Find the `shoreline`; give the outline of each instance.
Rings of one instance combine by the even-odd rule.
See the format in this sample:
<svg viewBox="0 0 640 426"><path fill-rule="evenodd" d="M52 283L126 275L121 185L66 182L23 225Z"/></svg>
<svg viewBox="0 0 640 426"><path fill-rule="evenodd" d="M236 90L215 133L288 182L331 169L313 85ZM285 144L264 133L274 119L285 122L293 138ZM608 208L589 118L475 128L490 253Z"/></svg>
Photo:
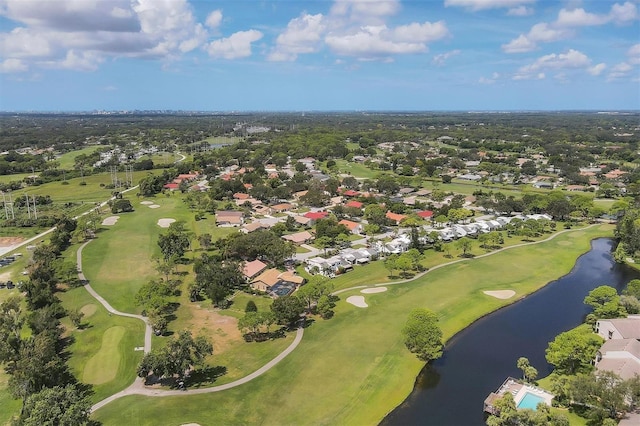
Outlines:
<svg viewBox="0 0 640 426"><path fill-rule="evenodd" d="M511 307L517 303L536 293L545 289L548 285L565 277L573 272L579 259L591 250L594 241L600 239L614 239L612 235L611 237L598 237L592 238L589 242L589 248L575 259L574 264L568 272L552 280L545 283L529 292L523 294L516 299L510 300L506 304L495 309L477 318L457 331L443 342L444 346L443 357L448 344L454 343L461 333L489 316L502 310ZM420 369L415 378L411 390L404 398L401 403L397 405L387 412L376 424L381 425L389 415L403 404L414 392L418 384L418 380L422 374L425 368L429 367L430 363L425 363ZM568 231L579 231L595 225L590 226ZM536 243L542 242L547 240L542 240ZM559 232L552 236L559 235Z"/></svg>

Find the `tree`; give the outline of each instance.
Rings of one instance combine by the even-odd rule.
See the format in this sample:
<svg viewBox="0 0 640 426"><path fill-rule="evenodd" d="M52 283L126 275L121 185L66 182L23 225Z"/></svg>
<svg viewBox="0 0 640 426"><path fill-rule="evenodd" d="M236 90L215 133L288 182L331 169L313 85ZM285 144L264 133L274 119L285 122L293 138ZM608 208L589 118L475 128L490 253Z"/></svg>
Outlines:
<svg viewBox="0 0 640 426"><path fill-rule="evenodd" d="M198 241L200 245L204 250L208 250L211 246L212 242L212 238L211 234L206 233L204 234L203 234L198 237Z"/></svg>
<svg viewBox="0 0 640 426"><path fill-rule="evenodd" d="M23 408L18 421L18 425L29 426L52 425L68 426L83 425L89 424L89 420L91 405L88 395L73 384L63 386L57 386L50 388L44 388L38 392L31 395L25 399Z"/></svg>
<svg viewBox="0 0 640 426"><path fill-rule="evenodd" d="M620 298L615 288L604 285L591 290L584 300L584 303L590 306L594 309L594 314L599 318L614 318L620 316Z"/></svg>
<svg viewBox="0 0 640 426"><path fill-rule="evenodd" d="M325 235L326 236L322 236L315 239L315 245L320 248L324 250L324 254L326 257L326 249L332 245L333 241L330 237Z"/></svg>
<svg viewBox="0 0 640 426"><path fill-rule="evenodd" d="M384 267L390 272L390 276L393 276L394 269L398 269L397 262L399 256L397 254L393 254L389 256L384 260Z"/></svg>
<svg viewBox="0 0 640 426"><path fill-rule="evenodd" d="M466 237L462 237L454 244L456 244L456 248L463 251L463 257L467 257L468 253L471 249L472 244L470 239Z"/></svg>
<svg viewBox="0 0 640 426"><path fill-rule="evenodd" d="M206 254L203 254L200 259L196 260L194 270L196 274L195 283L195 292L203 290L216 306L236 289L246 286L246 282L242 274L239 262L232 261L218 262Z"/></svg>
<svg viewBox="0 0 640 426"><path fill-rule="evenodd" d="M517 368L523 371L523 379L526 379L526 375L525 374L526 368L530 366L530 362L529 362L528 358L524 357L520 357L517 361Z"/></svg>
<svg viewBox="0 0 640 426"><path fill-rule="evenodd" d="M591 328L586 325L582 326L560 334L549 344L546 350L546 359L548 363L554 365L556 372L560 374L575 374L581 372L589 372L592 368L591 362L594 358L596 353L603 341L599 336L592 332Z"/></svg>
<svg viewBox="0 0 640 426"><path fill-rule="evenodd" d="M154 280L150 280L150 281L142 285L134 297L134 300L137 306L141 306L144 310L155 310L159 312L165 311L169 305L168 297L172 295L172 291L166 282Z"/></svg>
<svg viewBox="0 0 640 426"><path fill-rule="evenodd" d="M138 368L138 377L145 377L152 371L157 377L170 377L177 376L179 380L183 380L190 368L195 367L203 366L207 356L213 354L213 345L203 336L199 336L194 339L190 331L184 329L164 347L145 355Z"/></svg>
<svg viewBox="0 0 640 426"><path fill-rule="evenodd" d="M395 262L395 266L402 271L402 275L406 277L407 273L408 270L412 268L413 262L411 256L406 253L404 253L398 257Z"/></svg>
<svg viewBox="0 0 640 426"><path fill-rule="evenodd" d="M134 210L132 205L130 201L127 199L119 198L121 199L116 199L111 201L111 211L114 215L115 214L122 212L131 212Z"/></svg>
<svg viewBox="0 0 640 426"><path fill-rule="evenodd" d="M78 328L81 324L83 316L84 318L84 313L79 310L73 310L68 312L68 314L69 318L74 326Z"/></svg>
<svg viewBox="0 0 640 426"><path fill-rule="evenodd" d="M418 358L424 361L434 360L438 358L442 355L442 332L439 327L437 315L432 311L422 308L415 308L410 312L407 320L402 330L405 344L410 351L417 354Z"/></svg>
<svg viewBox="0 0 640 426"><path fill-rule="evenodd" d="M290 295L275 299L271 306L271 311L276 315L276 320L279 324L291 326L300 319L301 314L303 313L305 309L304 302L296 296Z"/></svg>
<svg viewBox="0 0 640 426"><path fill-rule="evenodd" d="M624 295L633 296L636 298L640 300L640 279L635 279L630 281L627 285L627 286L623 292Z"/></svg>
<svg viewBox="0 0 640 426"><path fill-rule="evenodd" d="M249 300L246 305L245 309L245 313L252 312L257 312L258 310L258 309L254 301L253 300Z"/></svg>
<svg viewBox="0 0 640 426"><path fill-rule="evenodd" d="M178 259L183 256L190 244L189 238L186 233L170 229L166 234L161 234L158 239L158 244L164 259L167 261L171 259Z"/></svg>
<svg viewBox="0 0 640 426"><path fill-rule="evenodd" d="M568 387L568 391L569 395L576 404L585 406L590 412L590 417L601 425L606 418L616 419L619 413L627 411L630 407L628 403L632 399L628 392L630 388L628 383L620 379L615 373L608 371L600 371L595 374L583 374L571 378Z"/></svg>
<svg viewBox="0 0 640 426"><path fill-rule="evenodd" d="M315 275L310 278L308 282L300 287L295 295L302 300L307 306L308 313L312 311L312 305L317 303L322 296L329 295L333 289L333 285L329 279L320 275Z"/></svg>

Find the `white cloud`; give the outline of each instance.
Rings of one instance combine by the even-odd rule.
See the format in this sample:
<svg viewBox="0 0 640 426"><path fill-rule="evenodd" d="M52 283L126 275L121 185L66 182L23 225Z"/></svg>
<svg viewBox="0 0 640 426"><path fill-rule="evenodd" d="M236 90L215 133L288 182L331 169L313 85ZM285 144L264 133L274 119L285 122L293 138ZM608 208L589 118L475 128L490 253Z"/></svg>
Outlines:
<svg viewBox="0 0 640 426"><path fill-rule="evenodd" d="M613 5L609 14L609 19L616 24L621 25L627 24L633 21L638 19L638 12L637 8L635 4L630 2L626 2L623 4L619 4L617 3Z"/></svg>
<svg viewBox="0 0 640 426"><path fill-rule="evenodd" d="M207 26L212 29L215 29L219 27L222 21L223 16L221 10L213 10L207 17L205 22L206 26Z"/></svg>
<svg viewBox="0 0 640 426"><path fill-rule="evenodd" d="M267 56L269 61L294 61L302 54L314 53L326 46L335 54L343 56L353 56L361 60L391 60L390 56L428 52L428 43L441 39L449 35L449 31L444 21L432 22L412 22L404 25L390 26L386 24L387 19L400 10L400 0L335 0L328 15L319 14L313 15L305 13L291 20L284 31L277 37L276 43Z"/></svg>
<svg viewBox="0 0 640 426"><path fill-rule="evenodd" d="M426 52L427 48L426 44L418 42L395 42L389 39L388 34L388 29L384 26L371 26L367 27L363 27L358 31L352 34L338 35L329 34L325 39L328 46L337 54L347 56L355 56L363 60L379 58L385 59L389 55Z"/></svg>
<svg viewBox="0 0 640 426"><path fill-rule="evenodd" d="M385 17L395 15L400 9L400 0L335 0L330 11L330 15L347 17L353 21L364 21L376 23L380 23L382 21L372 21L372 19Z"/></svg>
<svg viewBox="0 0 640 426"><path fill-rule="evenodd" d="M510 8L507 13L507 15L512 16L528 16L533 14L534 12L533 8L521 5L521 6Z"/></svg>
<svg viewBox="0 0 640 426"><path fill-rule="evenodd" d="M461 53L461 51L457 49L455 50L436 55L434 57L431 62L438 66L443 66L448 59Z"/></svg>
<svg viewBox="0 0 640 426"><path fill-rule="evenodd" d="M588 26L602 25L608 22L609 18L606 16L589 13L580 7L572 10L562 9L558 12L558 17L556 21L556 25L563 27Z"/></svg>
<svg viewBox="0 0 640 426"><path fill-rule="evenodd" d="M445 24L442 20L434 23L427 22L421 23L414 23L407 25L399 26L394 29L393 28L392 37L394 41L405 42L417 41L423 43L438 40L450 34Z"/></svg>
<svg viewBox="0 0 640 426"><path fill-rule="evenodd" d="M565 39L574 34L569 30L552 28L548 23L540 23L533 26L527 34L522 34L507 44L502 45L502 50L507 53L518 53L529 52L537 49L539 42L551 42Z"/></svg>
<svg viewBox="0 0 640 426"><path fill-rule="evenodd" d="M526 4L534 3L537 0L445 0L445 6L452 6L463 7L474 11L490 9L505 8L513 9Z"/></svg>
<svg viewBox="0 0 640 426"><path fill-rule="evenodd" d="M188 0L72 0L42 1L0 0L0 14L16 23L17 27L10 32L0 33L0 53L7 59L21 59L28 66L52 67L85 71L94 69L108 57L133 57L171 60L204 44L208 36L206 29L196 20Z"/></svg>
<svg viewBox="0 0 640 426"><path fill-rule="evenodd" d="M592 61L583 53L574 49L570 49L565 53L555 54L555 53L543 56L539 58L531 64L521 67L512 79L519 80L539 78L543 71L550 70L558 71L576 69L584 69L588 71Z"/></svg>
<svg viewBox="0 0 640 426"><path fill-rule="evenodd" d="M290 21L285 31L278 36L276 40L276 46L268 56L267 59L273 61L292 61L296 59L299 54L311 53L318 50L322 41L322 36L326 29L325 19L322 14L313 15L303 14L303 15Z"/></svg>
<svg viewBox="0 0 640 426"><path fill-rule="evenodd" d="M508 43L502 45L502 50L507 53L516 53L529 52L538 48L538 43L546 43L553 42L573 37L576 33L571 29L580 27L593 26L599 26L613 23L621 25L626 24L638 19L638 12L635 4L627 1L626 3L622 4L615 3L608 14L599 14L587 12L584 8L578 7L570 8L564 8L559 11L557 19L551 23L539 23L533 26L528 33L520 35Z"/></svg>
<svg viewBox="0 0 640 426"><path fill-rule="evenodd" d="M21 60L19 59L9 58L0 63L0 73L16 73L25 72L28 70L28 66Z"/></svg>
<svg viewBox="0 0 640 426"><path fill-rule="evenodd" d="M600 63L587 69L590 75L596 76L600 75L606 68L606 64L604 63Z"/></svg>
<svg viewBox="0 0 640 426"><path fill-rule="evenodd" d="M364 26L354 31L347 33L329 33L325 38L325 42L333 52L340 55L357 57L361 60L374 60L378 59L389 60L389 55L422 53L428 51L427 43L444 37L449 34L447 27L443 22L430 23L426 22L422 24L415 23L390 29L385 25L371 26Z"/></svg>
<svg viewBox="0 0 640 426"><path fill-rule="evenodd" d="M633 66L626 62L622 62L612 67L610 72L607 77L607 81L612 81L625 78L630 76L632 69L633 71Z"/></svg>
<svg viewBox="0 0 640 426"><path fill-rule="evenodd" d="M254 30L235 32L230 37L216 40L207 45L206 49L210 56L214 58L234 59L246 57L250 56L252 54L251 45L252 43L261 39L263 35L260 31Z"/></svg>

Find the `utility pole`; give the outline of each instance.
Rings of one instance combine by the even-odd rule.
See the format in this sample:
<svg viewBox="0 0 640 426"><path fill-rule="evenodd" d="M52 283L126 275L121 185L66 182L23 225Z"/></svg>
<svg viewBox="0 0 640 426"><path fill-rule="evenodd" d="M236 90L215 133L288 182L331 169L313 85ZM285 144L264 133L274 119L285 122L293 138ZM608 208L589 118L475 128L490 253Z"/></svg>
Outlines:
<svg viewBox="0 0 640 426"><path fill-rule="evenodd" d="M33 204L34 219L37 219L37 215L36 200L36 196L34 195L32 196Z"/></svg>
<svg viewBox="0 0 640 426"><path fill-rule="evenodd" d="M31 219L31 215L29 205L29 198L28 194L25 194L26 201L26 205L28 213L28 218Z"/></svg>

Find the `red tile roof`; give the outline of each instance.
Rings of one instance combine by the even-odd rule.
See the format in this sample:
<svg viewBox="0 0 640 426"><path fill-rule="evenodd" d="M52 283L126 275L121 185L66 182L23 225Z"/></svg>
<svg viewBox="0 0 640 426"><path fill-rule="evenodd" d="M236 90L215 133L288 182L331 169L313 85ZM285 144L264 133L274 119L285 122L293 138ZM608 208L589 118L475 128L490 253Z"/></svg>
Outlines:
<svg viewBox="0 0 640 426"><path fill-rule="evenodd" d="M352 200L345 204L346 207L361 208L362 208L363 204L363 203L356 201Z"/></svg>
<svg viewBox="0 0 640 426"><path fill-rule="evenodd" d="M322 219L328 216L328 212L324 211L320 211L322 212L308 212L303 215L303 216L308 218L314 220Z"/></svg>
<svg viewBox="0 0 640 426"><path fill-rule="evenodd" d="M351 197L354 197L360 195L360 193L354 190L348 190L344 192L343 195Z"/></svg>
<svg viewBox="0 0 640 426"><path fill-rule="evenodd" d="M433 216L433 211L428 210L424 210L417 213L418 216L422 218L429 218Z"/></svg>

